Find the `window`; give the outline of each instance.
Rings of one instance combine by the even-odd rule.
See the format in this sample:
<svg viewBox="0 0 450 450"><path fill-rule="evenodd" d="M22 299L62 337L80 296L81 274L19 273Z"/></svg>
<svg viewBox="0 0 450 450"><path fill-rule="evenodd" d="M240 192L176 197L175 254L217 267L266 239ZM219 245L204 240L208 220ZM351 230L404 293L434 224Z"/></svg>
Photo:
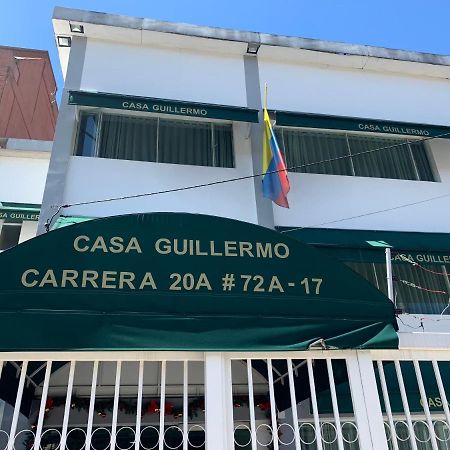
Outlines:
<svg viewBox="0 0 450 450"><path fill-rule="evenodd" d="M393 269L395 300L396 307L402 309L403 312L421 314L441 314L449 303L450 291L450 287L449 278L445 266L436 264L426 266L426 270L407 264L392 264ZM345 264L362 276L386 295L387 295L386 268L385 264L379 263L346 262ZM448 308L445 313L450 315L450 308Z"/></svg>
<svg viewBox="0 0 450 450"><path fill-rule="evenodd" d="M18 244L21 230L21 223L15 223L13 224L6 224L0 225L0 251L6 250Z"/></svg>
<svg viewBox="0 0 450 450"><path fill-rule="evenodd" d="M383 178L428 181L435 181L424 143L398 138L389 138L348 133L336 133L317 131L307 131L281 127L276 130L278 139L284 149L287 167L295 167L291 171L297 172ZM332 160L319 164L312 164L323 160Z"/></svg>
<svg viewBox="0 0 450 450"><path fill-rule="evenodd" d="M83 112L81 116L76 149L76 155L116 159L218 167L234 167L232 136L232 125L200 121L190 121L107 114L96 114Z"/></svg>

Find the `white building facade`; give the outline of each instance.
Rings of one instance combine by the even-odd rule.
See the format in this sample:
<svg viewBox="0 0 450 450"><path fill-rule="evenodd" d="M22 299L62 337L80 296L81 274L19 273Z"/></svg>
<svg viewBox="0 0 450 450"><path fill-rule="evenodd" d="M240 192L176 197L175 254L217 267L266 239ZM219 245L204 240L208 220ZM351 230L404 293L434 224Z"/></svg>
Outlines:
<svg viewBox="0 0 450 450"><path fill-rule="evenodd" d="M232 347L215 340L213 325L203 336L204 344L189 349L181 340L170 347L162 342L136 348L130 341L113 348L116 337L128 335L124 323L110 337L112 345L60 346L3 348L4 376L15 395L5 396L2 429L6 447L88 449L267 449L450 449L450 353L449 302L450 226L447 219L450 196L450 57L305 39L177 24L60 8L56 8L53 20L65 82L39 222L37 241L63 235L65 225L88 223L90 219L153 213L201 214L259 225L317 248L330 265L346 265L393 301L393 329L398 325L398 349L368 331L364 343L341 346L339 332L329 339L319 334L305 346L275 346L276 340L289 334L286 328L273 336L273 345ZM60 255L68 255L62 281L31 266L22 275L22 286L36 288L75 286L137 288L130 273L111 266L100 282L98 253L140 253L140 244L96 241L82 228L73 245L91 273L80 279L62 242ZM290 173L289 209L279 208L261 194L264 83L268 85L268 108ZM180 290L188 291L201 284L194 261L191 272L179 277ZM305 276L300 283L305 295L320 295L322 278ZM249 277L244 289L282 290L273 278L270 286ZM191 239L191 251L173 244L169 251L202 255L201 243ZM335 288L355 297L357 287L336 277ZM219 250L211 244L208 255L235 256L232 243ZM348 304L350 323L364 314L356 302ZM331 311L325 310L314 319L326 328ZM239 330L221 327L225 341ZM286 254L274 248L269 258L282 260ZM236 252L247 257L251 251L246 242ZM281 319L284 302L280 302L280 318L273 314L273 328ZM57 323L35 339L57 332ZM392 262L386 266L385 249L390 249ZM264 314L255 307L253 318Z"/></svg>

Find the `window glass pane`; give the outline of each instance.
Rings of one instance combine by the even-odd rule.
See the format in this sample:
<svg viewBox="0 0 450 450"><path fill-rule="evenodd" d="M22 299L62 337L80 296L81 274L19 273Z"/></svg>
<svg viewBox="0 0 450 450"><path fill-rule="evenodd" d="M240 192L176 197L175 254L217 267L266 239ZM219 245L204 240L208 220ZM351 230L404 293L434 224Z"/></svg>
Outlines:
<svg viewBox="0 0 450 450"><path fill-rule="evenodd" d="M427 265L425 269L432 270L434 274L421 268L406 264L393 264L394 287L396 303L396 307L402 309L403 312L421 314L440 314L448 304L450 294L443 266L437 265ZM387 295L386 266L380 263L372 264L373 263L347 262L345 264ZM446 314L450 314L450 308L446 310ZM432 292L430 291L440 291L444 293ZM405 281L409 283L405 285Z"/></svg>
<svg viewBox="0 0 450 450"><path fill-rule="evenodd" d="M81 116L79 128L76 155L81 156L95 156L95 149L97 130L97 114L83 113L82 112Z"/></svg>
<svg viewBox="0 0 450 450"><path fill-rule="evenodd" d="M21 228L21 224L2 224L0 232L0 251L5 250L14 246L18 244Z"/></svg>
<svg viewBox="0 0 450 450"><path fill-rule="evenodd" d="M352 157L356 176L417 180L417 175L408 145L405 140L395 139L390 139L368 136L359 136L349 134L348 136L351 153L354 155L363 152L369 152L364 154ZM384 150L377 150L385 147L391 147Z"/></svg>
<svg viewBox="0 0 450 450"><path fill-rule="evenodd" d="M420 180L425 181L435 181L433 173L429 160L426 148L423 142L410 142L411 149L413 154L417 169L419 173Z"/></svg>
<svg viewBox="0 0 450 450"><path fill-rule="evenodd" d="M115 159L122 159L140 161L156 161L157 127L157 119L151 118L130 117L118 115L108 115L104 114L102 118L101 131L101 137L98 154L99 157Z"/></svg>
<svg viewBox="0 0 450 450"><path fill-rule="evenodd" d="M211 123L180 121L160 119L159 128L158 161L164 163L187 164L206 166L213 166L212 143L212 134Z"/></svg>
<svg viewBox="0 0 450 450"><path fill-rule="evenodd" d="M214 159L216 167L227 167L229 168L234 167L233 153L232 130L232 125L220 125L213 123L214 133Z"/></svg>
<svg viewBox="0 0 450 450"><path fill-rule="evenodd" d="M277 139L281 147L284 147L287 167L295 167L330 159L342 157L344 158L333 161L292 169L290 171L298 172L324 174L345 175L353 175L345 134L312 132L293 130L284 128L280 139L280 132L277 132Z"/></svg>
<svg viewBox="0 0 450 450"><path fill-rule="evenodd" d="M427 265L426 269L436 272L435 274L409 264L393 264L393 275L395 280L394 287L397 297L397 306L406 312L413 313L440 314L448 304L449 300L449 292L446 283L445 276L437 274L444 273L441 265ZM416 287L404 283L404 281L414 284ZM441 291L442 293L430 291ZM450 313L449 309L445 312Z"/></svg>

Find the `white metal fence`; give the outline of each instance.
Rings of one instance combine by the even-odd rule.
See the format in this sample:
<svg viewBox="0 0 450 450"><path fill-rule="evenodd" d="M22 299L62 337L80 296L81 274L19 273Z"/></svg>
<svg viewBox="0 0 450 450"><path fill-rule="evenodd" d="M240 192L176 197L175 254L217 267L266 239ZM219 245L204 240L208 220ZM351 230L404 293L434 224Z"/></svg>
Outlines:
<svg viewBox="0 0 450 450"><path fill-rule="evenodd" d="M319 351L272 353L112 352L1 354L0 405L0 450L83 450L162 450L215 449L325 450L450 450L450 417L448 401L450 390L450 351L395 351Z"/></svg>

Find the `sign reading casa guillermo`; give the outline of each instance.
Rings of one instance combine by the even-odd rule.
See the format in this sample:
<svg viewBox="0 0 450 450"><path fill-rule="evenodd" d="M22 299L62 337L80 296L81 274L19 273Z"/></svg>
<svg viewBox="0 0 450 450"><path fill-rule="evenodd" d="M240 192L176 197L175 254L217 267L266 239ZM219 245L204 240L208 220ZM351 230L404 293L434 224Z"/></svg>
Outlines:
<svg viewBox="0 0 450 450"><path fill-rule="evenodd" d="M81 91L69 91L69 104L87 106L152 113L207 118L220 119L249 122L258 122L258 111L243 107L230 106L192 102L187 102L176 100L163 99L114 94L110 93L100 93Z"/></svg>
<svg viewBox="0 0 450 450"><path fill-rule="evenodd" d="M192 350L268 350L307 349L311 343L323 339L327 346L341 348L392 348L397 346L393 305L385 296L352 271L333 259L328 260L317 250L274 231L251 224L217 217L175 213L153 213L104 218L81 223L53 231L26 242L0 255L0 315L3 319L0 337L0 349L113 349Z"/></svg>
<svg viewBox="0 0 450 450"><path fill-rule="evenodd" d="M450 139L450 127L437 125L377 120L339 116L331 116L319 114L288 112L286 111L276 111L276 121L278 125L286 126L301 127L350 131L358 131L368 133L376 133L396 135L409 136L420 138L435 137L440 137L444 139Z"/></svg>

